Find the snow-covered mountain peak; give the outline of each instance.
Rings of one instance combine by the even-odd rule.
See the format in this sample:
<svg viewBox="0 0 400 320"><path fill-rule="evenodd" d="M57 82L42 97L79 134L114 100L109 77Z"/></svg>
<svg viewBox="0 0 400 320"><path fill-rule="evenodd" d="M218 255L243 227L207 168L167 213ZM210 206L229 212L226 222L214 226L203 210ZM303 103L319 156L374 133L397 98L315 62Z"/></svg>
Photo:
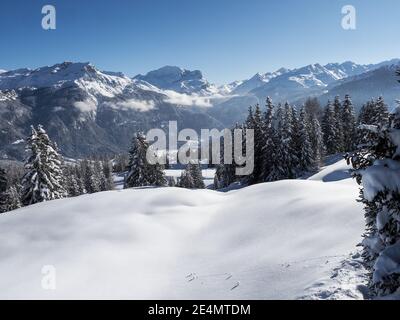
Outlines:
<svg viewBox="0 0 400 320"><path fill-rule="evenodd" d="M159 69L151 71L144 75L139 74L133 78L135 79L142 80L161 89L175 91L179 93L190 94L196 93L197 94L207 94L216 93L217 89L214 85L210 84L203 76L202 72L198 70L193 70L193 71L174 66L165 66Z"/></svg>
<svg viewBox="0 0 400 320"><path fill-rule="evenodd" d="M5 90L27 88L42 88L49 87L58 88L70 86L77 86L94 96L106 96L110 97L121 92L127 85L132 83L131 79L120 73L104 72L98 70L95 66L88 62L84 63L63 62L63 63L42 67L35 69L21 69L10 71L0 74L0 90Z"/></svg>
<svg viewBox="0 0 400 320"><path fill-rule="evenodd" d="M249 79L241 82L233 91L234 94L246 94L253 90L258 88L266 84L272 80L273 79L289 71L287 70L289 69L281 68L280 69L274 72L261 73L259 72Z"/></svg>

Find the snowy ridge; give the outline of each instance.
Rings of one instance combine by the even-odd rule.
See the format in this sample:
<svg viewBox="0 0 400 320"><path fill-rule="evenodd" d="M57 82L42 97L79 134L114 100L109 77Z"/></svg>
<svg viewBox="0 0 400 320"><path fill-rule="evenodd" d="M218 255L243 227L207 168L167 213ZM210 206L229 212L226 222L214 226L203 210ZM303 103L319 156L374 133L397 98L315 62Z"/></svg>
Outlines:
<svg viewBox="0 0 400 320"><path fill-rule="evenodd" d="M205 80L201 71L197 70L192 71L173 66L166 66L159 69L149 72L145 75L137 75L133 79L142 80L164 90L171 90L183 94L193 94L193 93L201 95L213 94L218 93L218 89L216 86L209 83Z"/></svg>
<svg viewBox="0 0 400 320"><path fill-rule="evenodd" d="M347 179L326 183L321 180L296 180L267 183L225 193L206 190L193 190L173 188L148 188L106 192L33 205L0 216L0 271L4 276L0 278L0 286L10 288L0 293L1 298L68 298L192 299L294 299L311 295L310 287L326 278L340 262L352 252L360 240L363 227L362 206L355 201L359 188ZM42 266L52 264L57 269L57 290L44 290L39 286ZM351 298L351 295L338 295L337 298ZM330 291L330 284L322 286ZM349 272L349 282L354 274Z"/></svg>
<svg viewBox="0 0 400 320"><path fill-rule="evenodd" d="M108 97L112 97L116 94L121 93L125 87L132 82L129 78L121 74L106 72L102 72L98 70L90 63L79 63L66 62L48 67L42 67L34 70L28 69L21 69L10 71L0 74L0 90L27 88L38 88L49 87L60 88L75 85L77 85L89 93L95 96L99 95Z"/></svg>

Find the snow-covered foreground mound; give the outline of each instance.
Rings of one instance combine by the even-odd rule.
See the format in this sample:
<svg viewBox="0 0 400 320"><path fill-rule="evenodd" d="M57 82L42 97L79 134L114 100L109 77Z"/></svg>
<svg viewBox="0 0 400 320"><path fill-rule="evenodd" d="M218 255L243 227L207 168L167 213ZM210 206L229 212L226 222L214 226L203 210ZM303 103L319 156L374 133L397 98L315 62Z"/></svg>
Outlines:
<svg viewBox="0 0 400 320"><path fill-rule="evenodd" d="M153 298L262 299L279 299L312 298L322 279L329 277L334 269L354 251L363 229L362 207L355 201L358 191L354 182L346 180L326 183L321 180L297 180L263 184L225 193L206 190L191 190L171 188L113 191L39 204L14 211L0 217L0 298L120 298L149 299ZM56 290L42 289L42 268L46 265L54 266L56 271Z"/></svg>

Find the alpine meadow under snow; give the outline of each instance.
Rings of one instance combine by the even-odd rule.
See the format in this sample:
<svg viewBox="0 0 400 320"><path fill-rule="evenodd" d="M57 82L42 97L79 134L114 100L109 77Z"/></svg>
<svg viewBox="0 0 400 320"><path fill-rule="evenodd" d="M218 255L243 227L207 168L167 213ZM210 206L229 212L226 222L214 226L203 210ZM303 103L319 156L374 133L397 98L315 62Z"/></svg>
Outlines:
<svg viewBox="0 0 400 320"><path fill-rule="evenodd" d="M364 225L362 206L355 201L359 190L348 172L349 166L342 160L325 168L318 174L306 180L289 180L260 184L226 193L208 190L192 190L177 188L148 188L111 191L37 204L4 214L0 220L0 287L8 289L0 292L0 298L55 298L223 299L361 299L363 290L364 272L359 261L356 246L361 240ZM57 271L57 290L43 290L41 286L43 265L53 265Z"/></svg>
<svg viewBox="0 0 400 320"><path fill-rule="evenodd" d="M372 65L358 65L352 62L309 65L292 71L284 68L218 87L208 82L200 72L169 66L130 78L120 73L100 71L90 64L66 62L49 67L7 71L0 74L0 286L0 298L67 299L81 298L178 299L395 299L400 297L400 108L394 108L399 90L400 63L395 59ZM223 139L197 138L201 129L223 129ZM44 290L43 283L48 268L56 272L52 284L56 290ZM169 145L154 144L168 133ZM190 128L192 132L171 130L170 123L177 123L176 129Z"/></svg>

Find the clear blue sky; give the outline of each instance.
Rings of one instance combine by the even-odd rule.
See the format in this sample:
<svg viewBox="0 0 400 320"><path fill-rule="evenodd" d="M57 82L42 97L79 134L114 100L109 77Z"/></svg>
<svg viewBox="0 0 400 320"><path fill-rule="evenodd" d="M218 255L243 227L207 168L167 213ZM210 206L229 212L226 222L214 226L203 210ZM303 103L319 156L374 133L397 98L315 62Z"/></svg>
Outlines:
<svg viewBox="0 0 400 320"><path fill-rule="evenodd" d="M103 70L121 71L131 76L166 65L176 65L191 69L200 69L211 82L221 83L247 78L258 72L274 71L282 66L292 68L316 62L324 63L351 60L362 63L376 62L400 56L400 0L192 0L62 0L0 0L0 68L11 69L22 67L36 67L64 61L90 61ZM54 4L57 10L57 30L47 32L41 28L41 9L44 4ZM353 4L357 10L357 31L346 31L341 28L341 7L347 4Z"/></svg>

